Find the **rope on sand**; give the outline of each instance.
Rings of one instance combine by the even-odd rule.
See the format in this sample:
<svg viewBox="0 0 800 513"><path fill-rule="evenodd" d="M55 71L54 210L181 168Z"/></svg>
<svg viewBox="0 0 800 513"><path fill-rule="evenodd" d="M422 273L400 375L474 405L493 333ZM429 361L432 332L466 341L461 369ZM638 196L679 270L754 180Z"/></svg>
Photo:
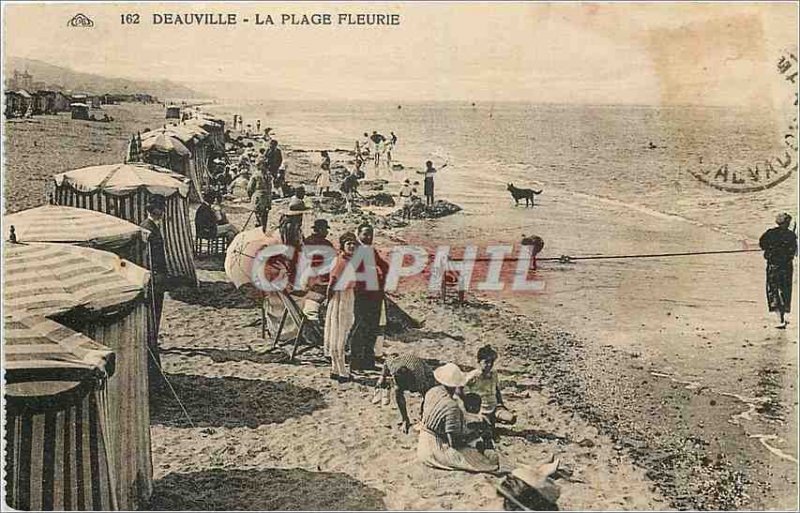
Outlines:
<svg viewBox="0 0 800 513"><path fill-rule="evenodd" d="M568 263L573 261L582 260L622 259L647 258L656 258L686 256L726 254L730 254L754 252L761 252L761 249L743 249L739 250L727 250L705 251L684 252L670 253L646 254L618 255L574 256L562 255L559 257L551 257L537 258L537 261L558 261L562 263Z"/></svg>
<svg viewBox="0 0 800 513"><path fill-rule="evenodd" d="M760 249L744 249L740 250L728 250L706 251L648 254L612 255L576 256L562 255L559 257L537 257L536 262L549 261L557 261L561 263L568 263L579 260L627 259L644 258L657 258L683 256L708 255L719 254L730 254L754 252L758 252L763 251ZM486 257L480 257L469 260L475 262L487 262L492 261L492 258ZM502 261L517 261L522 259L517 257L505 258ZM463 258L456 258L450 257L449 261L463 261Z"/></svg>
<svg viewBox="0 0 800 513"><path fill-rule="evenodd" d="M148 351L155 365L158 369L165 382L166 382L172 394L175 398L179 405L184 415L192 428L196 427L193 422L183 404L169 380L165 374L162 368L159 364L151 348L148 344Z"/></svg>

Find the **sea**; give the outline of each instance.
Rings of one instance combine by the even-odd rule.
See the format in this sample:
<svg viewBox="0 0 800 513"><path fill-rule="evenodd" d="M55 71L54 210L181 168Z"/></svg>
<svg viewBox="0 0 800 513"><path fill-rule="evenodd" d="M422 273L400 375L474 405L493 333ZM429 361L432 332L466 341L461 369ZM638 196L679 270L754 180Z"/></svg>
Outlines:
<svg viewBox="0 0 800 513"><path fill-rule="evenodd" d="M510 199L505 185L545 190L542 205L556 191L579 194L602 201L617 201L646 215L674 215L746 238L756 238L778 210L796 211L796 181L792 179L764 192L743 194L718 191L698 181L690 171L713 173L726 163L731 171L747 169L768 159L784 156L787 149L784 138L795 112L724 107L677 107L578 105L542 105L519 103L446 102L396 104L372 102L258 102L212 106L211 110L230 116L239 112L254 128L259 119L263 128L270 127L279 141L301 149L352 149L365 132L395 133L399 139L392 157L407 169L406 173L369 169L373 176L392 180L415 176L413 172L423 168L425 160L432 160L437 167L448 165L437 177L437 194L464 207L466 211L485 209L486 205L506 206Z"/></svg>

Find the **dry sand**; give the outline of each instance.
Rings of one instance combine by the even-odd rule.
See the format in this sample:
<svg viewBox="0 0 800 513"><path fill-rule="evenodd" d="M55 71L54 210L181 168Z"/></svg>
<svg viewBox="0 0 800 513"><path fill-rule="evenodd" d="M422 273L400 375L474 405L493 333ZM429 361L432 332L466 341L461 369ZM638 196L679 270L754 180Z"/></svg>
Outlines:
<svg viewBox="0 0 800 513"><path fill-rule="evenodd" d="M740 441L741 433L731 433L729 410L750 408L737 399L682 384L680 375L657 359L666 351L648 346L659 337L643 339L640 352L614 346L613 338L635 332L634 314L622 318L621 330L605 310L612 303L601 291L633 297L649 286L647 265L638 268L639 284L634 292L624 290L630 284L622 270L609 273L619 281L598 281L579 268L550 264L546 272L562 275L556 298L532 307L524 299L470 298L466 306L447 305L413 292L395 299L425 326L387 338L386 353L406 351L471 367L477 346L490 342L501 351L499 366L508 402L520 419L499 445L504 469L557 456L573 470L571 480L562 480L561 509L635 509L755 507L786 503L786 491L796 486L783 459L774 459L757 440ZM226 281L220 257L199 261L201 288L174 290L166 300L161 337L163 367L195 424L191 428L169 392L153 396L152 438L156 485L152 509L501 509L502 501L493 490L498 478L427 469L415 461L416 436L399 431L396 407L371 404L373 375L343 386L328 379L329 370L317 349L302 355L299 364L289 364L277 354L260 352L258 311ZM7 124L6 207L9 212L42 204L42 183L53 173L87 165L120 162L130 133L160 124L163 110L153 106L127 105L107 107L116 121L108 125L71 121L63 115ZM455 231L463 213L444 220L415 222L405 233L381 231L376 244L386 247L396 238L446 237ZM315 162L287 153L291 178L309 177ZM765 475L774 464L779 472L756 483L747 477L752 469L739 460L753 456L763 458L752 465ZM753 347L769 352L786 347L786 340L750 338ZM330 216L334 236L355 224L357 216ZM248 215L241 206L229 209L229 217L240 227ZM696 306L685 304L668 308L676 321ZM784 383L769 385L769 374L759 379L774 391L789 389ZM418 397L408 401L412 419L418 418ZM641 332L655 334L665 326L641 326ZM791 406L795 390L775 401ZM587 279L592 284L591 293L580 292ZM643 313L658 319L653 312L643 305ZM706 342L698 335L696 345L701 348Z"/></svg>

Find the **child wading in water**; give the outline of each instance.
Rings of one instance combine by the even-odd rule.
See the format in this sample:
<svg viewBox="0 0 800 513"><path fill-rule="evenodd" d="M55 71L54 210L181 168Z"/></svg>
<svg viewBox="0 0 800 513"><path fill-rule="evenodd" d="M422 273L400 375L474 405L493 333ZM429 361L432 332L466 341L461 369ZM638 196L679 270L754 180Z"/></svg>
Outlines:
<svg viewBox="0 0 800 513"><path fill-rule="evenodd" d="M504 406L499 385L498 372L493 368L498 356L496 351L488 344L479 349L477 354L478 368L468 374L464 393L473 393L479 395L481 399L480 413L493 428L497 422L504 424L515 424L516 416Z"/></svg>

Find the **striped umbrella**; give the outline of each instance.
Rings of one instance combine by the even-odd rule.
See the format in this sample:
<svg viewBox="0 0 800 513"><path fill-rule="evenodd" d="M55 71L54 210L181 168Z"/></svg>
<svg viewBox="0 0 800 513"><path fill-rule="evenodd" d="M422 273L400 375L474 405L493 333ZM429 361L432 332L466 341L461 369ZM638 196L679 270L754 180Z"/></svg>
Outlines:
<svg viewBox="0 0 800 513"><path fill-rule="evenodd" d="M54 179L58 188L66 184L79 191L90 192L98 190L118 196L130 194L144 187L151 194L170 196L177 192L185 198L188 193L189 187L184 177L165 168L148 164L135 163L92 166L54 175Z"/></svg>
<svg viewBox="0 0 800 513"><path fill-rule="evenodd" d="M117 253L119 249L139 242L146 243L149 236L149 232L129 222L107 214L91 210L55 205L47 205L5 216L5 225L14 227L17 242L42 242L63 243L87 246Z"/></svg>
<svg viewBox="0 0 800 513"><path fill-rule="evenodd" d="M142 152L148 152L153 151L161 153L175 153L183 157L187 157L191 156L191 152L186 147L172 131L167 129L159 130L144 134L142 140Z"/></svg>
<svg viewBox="0 0 800 513"><path fill-rule="evenodd" d="M108 348L64 326L43 317L8 311L4 313L4 335L6 380L9 385L34 381L79 381L100 376L108 376L114 373L114 353Z"/></svg>
<svg viewBox="0 0 800 513"><path fill-rule="evenodd" d="M114 310L129 304L145 293L149 278L148 271L122 259L112 253L70 245L41 243L21 244L10 243L5 245L3 263L5 283L3 302L4 308L13 311L23 310L48 316L69 311L79 307L98 312Z"/></svg>

